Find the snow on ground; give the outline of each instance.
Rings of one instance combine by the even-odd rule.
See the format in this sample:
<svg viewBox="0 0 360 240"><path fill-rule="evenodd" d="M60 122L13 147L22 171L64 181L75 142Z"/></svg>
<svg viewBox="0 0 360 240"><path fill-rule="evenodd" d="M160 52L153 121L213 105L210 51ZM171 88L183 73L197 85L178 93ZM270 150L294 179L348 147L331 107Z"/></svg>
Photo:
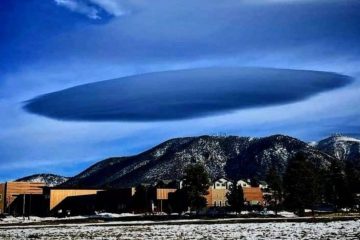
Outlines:
<svg viewBox="0 0 360 240"><path fill-rule="evenodd" d="M360 221L337 221L339 222L317 223L245 223L223 224L193 224L171 225L146 225L124 226L111 226L91 224L76 225L46 226L30 226L18 228L4 227L0 227L0 239L23 239L27 238L48 239L147 239L225 239L360 239Z"/></svg>
<svg viewBox="0 0 360 240"><path fill-rule="evenodd" d="M31 216L30 218L26 217L25 218L21 217L18 217L8 216L5 218L1 218L0 220L0 224L3 223L25 223L51 221L57 221L63 219L69 220L84 219L88 219L95 218L100 219L98 218L108 219L126 217L135 216L139 216L142 214L123 213L119 214L113 213L109 213L103 212L105 213L98 213L94 215L82 216L73 216L64 218L50 217L43 217Z"/></svg>
<svg viewBox="0 0 360 240"><path fill-rule="evenodd" d="M124 213L116 214L118 213L111 213L104 212L100 213L96 213L96 215L93 215L89 217L105 218L111 218L109 219L113 218L128 217L138 216L142 216L143 214Z"/></svg>
<svg viewBox="0 0 360 240"><path fill-rule="evenodd" d="M285 211L281 211L277 213L279 214L277 215L284 217L289 217L289 218L293 217L297 217L297 215L292 212Z"/></svg>
<svg viewBox="0 0 360 240"><path fill-rule="evenodd" d="M25 218L21 217L6 216L8 217L0 219L0 223L28 223L35 222L50 221L54 221L59 220L59 218L53 217L43 217L31 216L30 218L26 217ZM76 216L67 218L68 219L84 219L88 217L82 216Z"/></svg>
<svg viewBox="0 0 360 240"><path fill-rule="evenodd" d="M119 214L115 213L111 213L103 212L101 213L97 213L93 215L79 216L73 216L64 218L50 217L43 217L31 216L30 218L26 217L24 218L20 216L20 217L7 216L6 218L1 218L0 220L0 224L26 223L39 222L45 222L63 220L89 219L95 218L98 219L112 219L124 217L130 217L141 216L144 214L122 213ZM281 211L277 213L279 216L292 218L298 216L294 214L295 213L285 211ZM271 211L267 211L261 215L275 215L275 212ZM250 214L250 212L246 211L242 211L240 215L243 216ZM158 214L161 215L167 215L164 213L162 214ZM232 215L236 215L235 211Z"/></svg>

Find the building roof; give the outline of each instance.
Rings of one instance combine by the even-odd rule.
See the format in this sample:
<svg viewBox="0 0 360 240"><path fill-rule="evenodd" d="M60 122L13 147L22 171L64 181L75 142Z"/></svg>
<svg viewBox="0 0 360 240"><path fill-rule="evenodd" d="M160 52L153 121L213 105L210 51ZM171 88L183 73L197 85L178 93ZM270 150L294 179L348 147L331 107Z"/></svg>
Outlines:
<svg viewBox="0 0 360 240"><path fill-rule="evenodd" d="M215 179L214 178L214 182L221 180L231 181L231 180L225 177L220 177Z"/></svg>
<svg viewBox="0 0 360 240"><path fill-rule="evenodd" d="M55 186L53 187L45 186L42 188L52 190L105 190L101 188L85 187L67 187Z"/></svg>
<svg viewBox="0 0 360 240"><path fill-rule="evenodd" d="M267 182L263 181L259 181L258 183L262 185L268 185Z"/></svg>
<svg viewBox="0 0 360 240"><path fill-rule="evenodd" d="M236 182L240 182L241 181L249 184L250 182L248 180L244 179L240 179Z"/></svg>

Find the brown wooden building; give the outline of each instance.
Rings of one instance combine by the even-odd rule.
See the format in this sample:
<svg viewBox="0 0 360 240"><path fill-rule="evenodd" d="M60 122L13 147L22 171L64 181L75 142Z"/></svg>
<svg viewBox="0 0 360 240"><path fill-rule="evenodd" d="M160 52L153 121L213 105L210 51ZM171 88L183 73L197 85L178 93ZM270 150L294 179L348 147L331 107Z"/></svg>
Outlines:
<svg viewBox="0 0 360 240"><path fill-rule="evenodd" d="M207 206L210 207L223 207L228 205L227 202L227 196L226 196L232 184L232 182L225 178L220 178L215 181L211 185L208 190L208 194L205 197L207 201Z"/></svg>
<svg viewBox="0 0 360 240"><path fill-rule="evenodd" d="M156 188L155 208L154 210L160 212L162 212L168 208L168 206L169 194L173 193L178 190L175 188Z"/></svg>
<svg viewBox="0 0 360 240"><path fill-rule="evenodd" d="M4 213L5 205L5 183L1 183L0 186L0 214L3 214Z"/></svg>
<svg viewBox="0 0 360 240"><path fill-rule="evenodd" d="M205 197L207 201L207 206L210 207L222 207L227 206L227 199L226 195L228 191L228 189L214 189L210 188L207 195L205 195Z"/></svg>
<svg viewBox="0 0 360 240"><path fill-rule="evenodd" d="M245 202L246 202L251 205L262 205L264 204L264 200L263 193L260 187L245 187L247 188L243 188L244 198Z"/></svg>
<svg viewBox="0 0 360 240"><path fill-rule="evenodd" d="M226 195L229 191L232 184L233 183L225 178L220 178L211 185L208 190L209 194L204 196L206 197L208 207L221 207L228 206L227 197ZM264 205L264 201L263 192L260 187L251 187L245 180L240 180L237 182L237 186L241 186L243 190L244 196L244 200L247 204L252 205Z"/></svg>
<svg viewBox="0 0 360 240"><path fill-rule="evenodd" d="M45 187L44 183L21 182L8 182L0 184L0 213L7 213L12 214L15 208L13 205L18 202L19 202L19 198L16 202L15 200L20 197L23 197L25 202L25 198L24 195L41 195L43 192L43 187Z"/></svg>
<svg viewBox="0 0 360 240"><path fill-rule="evenodd" d="M44 189L44 193L43 191L44 196L47 201L47 207L48 214L52 215L60 213L64 214L68 211L71 215L78 214L86 214L95 211L96 199L96 194L102 189L78 189L60 188L56 187L52 188L48 187Z"/></svg>
<svg viewBox="0 0 360 240"><path fill-rule="evenodd" d="M169 193L172 193L176 191L178 189L172 188L157 188L156 191L156 200L168 200L169 198Z"/></svg>

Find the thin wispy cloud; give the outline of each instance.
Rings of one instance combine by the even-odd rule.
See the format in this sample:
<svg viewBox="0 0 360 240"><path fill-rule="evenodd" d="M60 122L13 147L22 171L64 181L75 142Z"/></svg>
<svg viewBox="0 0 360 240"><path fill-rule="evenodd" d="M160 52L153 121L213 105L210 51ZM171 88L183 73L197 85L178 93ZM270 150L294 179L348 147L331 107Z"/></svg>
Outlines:
<svg viewBox="0 0 360 240"><path fill-rule="evenodd" d="M114 16L118 17L123 15L129 13L129 10L126 10L124 6L126 1L118 0L87 0L90 2L95 5L96 5L104 10L108 13Z"/></svg>
<svg viewBox="0 0 360 240"><path fill-rule="evenodd" d="M127 12L121 4L121 1L111 0L54 0L57 5L64 7L74 12L85 15L91 19L101 19L101 12L105 12L110 15L117 17L118 17L127 13Z"/></svg>
<svg viewBox="0 0 360 240"><path fill-rule="evenodd" d="M65 7L72 11L82 14L83 14L92 19L98 19L102 18L99 16L99 10L93 6L91 6L82 1L74 0L53 0L55 1L57 5Z"/></svg>
<svg viewBox="0 0 360 240"><path fill-rule="evenodd" d="M297 4L301 4L320 3L329 3L338 1L339 2L338 0L242 0L241 3L260 5L267 5L271 4L276 5L284 4L285 5Z"/></svg>

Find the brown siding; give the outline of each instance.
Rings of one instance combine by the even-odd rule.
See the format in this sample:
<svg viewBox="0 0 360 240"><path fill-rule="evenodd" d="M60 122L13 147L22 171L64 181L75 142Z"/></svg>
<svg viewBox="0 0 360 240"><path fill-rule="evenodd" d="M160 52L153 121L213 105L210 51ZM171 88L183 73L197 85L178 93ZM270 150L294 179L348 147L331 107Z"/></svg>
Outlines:
<svg viewBox="0 0 360 240"><path fill-rule="evenodd" d="M263 204L264 201L263 194L260 188L256 187L249 187L247 188L243 188L244 196L244 200L251 203L258 203Z"/></svg>
<svg viewBox="0 0 360 240"><path fill-rule="evenodd" d="M35 195L44 193L43 192L43 188L45 185L44 183L40 183L22 182L7 182L6 185L6 191L5 198L6 196L5 202L6 200L5 207L5 208L10 205L16 199L18 195L27 194L31 194Z"/></svg>
<svg viewBox="0 0 360 240"><path fill-rule="evenodd" d="M68 197L75 196L94 195L96 195L98 191L102 191L101 190L91 189L51 189L50 192L50 204L49 209L50 211L54 208L64 200Z"/></svg>
<svg viewBox="0 0 360 240"><path fill-rule="evenodd" d="M156 189L156 199L159 200L168 200L168 197L169 193L172 193L176 191L178 189L173 189L169 188L165 189L158 189L160 188Z"/></svg>
<svg viewBox="0 0 360 240"><path fill-rule="evenodd" d="M0 184L0 214L4 213L5 209L5 183L1 183L3 184Z"/></svg>
<svg viewBox="0 0 360 240"><path fill-rule="evenodd" d="M208 207L217 206L225 206L227 202L227 198L226 195L228 191L227 189L215 189L211 188L208 190L209 194L204 196L206 197Z"/></svg>

